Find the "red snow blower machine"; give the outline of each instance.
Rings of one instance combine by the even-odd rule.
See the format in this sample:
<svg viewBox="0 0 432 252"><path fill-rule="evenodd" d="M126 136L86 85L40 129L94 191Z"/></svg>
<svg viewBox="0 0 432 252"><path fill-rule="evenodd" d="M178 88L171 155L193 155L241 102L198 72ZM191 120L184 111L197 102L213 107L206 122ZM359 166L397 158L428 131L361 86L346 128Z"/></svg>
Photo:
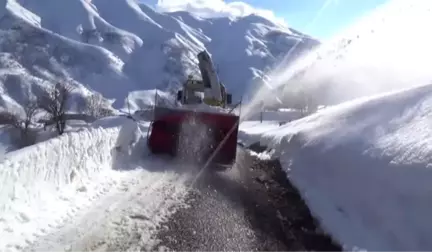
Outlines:
<svg viewBox="0 0 432 252"><path fill-rule="evenodd" d="M211 59L209 55L205 50L198 54L199 67L202 79L194 79L191 75L177 94L177 106L172 107L155 105L154 109L153 120L149 129L148 146L151 152L155 154L168 154L185 161L202 165L206 164L212 169L223 170L232 166L236 158L238 129L239 125L239 116L233 113L236 106L231 106L232 102L232 96L226 92L225 86L220 82L215 70Z"/></svg>

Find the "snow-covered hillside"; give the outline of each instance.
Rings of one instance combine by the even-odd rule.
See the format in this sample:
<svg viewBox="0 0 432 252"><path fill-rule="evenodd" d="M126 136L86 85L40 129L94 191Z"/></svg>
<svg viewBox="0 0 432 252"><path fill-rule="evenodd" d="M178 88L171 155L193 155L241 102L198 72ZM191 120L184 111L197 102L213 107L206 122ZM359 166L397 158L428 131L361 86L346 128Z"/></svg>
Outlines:
<svg viewBox="0 0 432 252"><path fill-rule="evenodd" d="M63 1L51 0L1 0L0 5L0 49L0 78L1 84L0 107L17 107L28 93L39 95L45 87L53 82L64 79L74 83L79 87L76 91L77 95L88 96L89 90L98 92L110 99L115 99L114 106L121 109L129 92L156 88L171 92L190 74L198 74L196 54L201 50L207 49L211 54L220 74L221 79L234 95L234 99L239 99L253 81L259 80L276 62L298 42L293 58L309 48L318 44L316 40L298 32L273 23L258 15L235 18L216 18L204 19L196 17L187 12L161 13L144 4L131 0L94 0L90 1L78 0ZM140 96L132 95L132 98L140 100ZM139 104L143 101L131 101L135 104Z"/></svg>
<svg viewBox="0 0 432 252"><path fill-rule="evenodd" d="M431 169L432 155L431 141L432 137L431 119L432 115L432 85L420 87L359 99L321 110L315 114L281 126L275 123L245 122L241 125L241 137L245 143L259 142L272 150L264 156L279 157L289 177L299 189L312 211L326 230L349 250L358 248L369 250L430 250L432 246L430 235L432 231L432 219L430 215L432 204L430 197L432 173Z"/></svg>

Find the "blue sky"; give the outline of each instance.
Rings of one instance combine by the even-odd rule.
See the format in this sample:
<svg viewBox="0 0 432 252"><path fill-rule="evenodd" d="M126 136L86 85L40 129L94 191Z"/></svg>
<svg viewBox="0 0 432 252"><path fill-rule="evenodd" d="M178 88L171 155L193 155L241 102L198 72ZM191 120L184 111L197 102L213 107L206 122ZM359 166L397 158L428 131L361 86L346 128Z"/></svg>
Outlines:
<svg viewBox="0 0 432 252"><path fill-rule="evenodd" d="M225 2L235 2L242 1L256 8L272 10L276 16L284 18L289 26L309 35L313 36L321 40L328 39L355 21L366 13L389 0L225 0ZM315 22L311 23L319 11L327 1L332 2L322 12ZM175 3L197 1L201 2L202 0L163 0ZM157 4L157 0L140 0L153 5ZM221 1L219 0L203 0L206 2Z"/></svg>
<svg viewBox="0 0 432 252"><path fill-rule="evenodd" d="M244 0L244 1L255 7L270 9L274 11L276 15L283 17L287 22L289 26L307 34L314 36L320 39L325 39L330 37L356 20L366 13L372 10L376 7L388 1L389 0L341 0L333 1L322 13L317 19L315 23L311 25L311 22L326 1L324 0Z"/></svg>

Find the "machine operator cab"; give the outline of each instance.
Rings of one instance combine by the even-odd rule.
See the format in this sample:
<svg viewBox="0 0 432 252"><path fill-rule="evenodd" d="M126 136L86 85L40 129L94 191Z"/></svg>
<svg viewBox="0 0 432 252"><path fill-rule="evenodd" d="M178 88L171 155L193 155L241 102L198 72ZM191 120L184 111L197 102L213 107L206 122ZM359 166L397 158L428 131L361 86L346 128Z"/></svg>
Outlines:
<svg viewBox="0 0 432 252"><path fill-rule="evenodd" d="M182 104L201 104L203 103L212 106L217 106L225 108L228 105L232 105L232 94L226 93L226 89L224 85L220 83L221 94L222 100L218 100L213 97L206 97L206 94L208 91L204 84L202 80L197 80L190 76L189 76L188 80L183 84L183 88L177 92L177 100Z"/></svg>

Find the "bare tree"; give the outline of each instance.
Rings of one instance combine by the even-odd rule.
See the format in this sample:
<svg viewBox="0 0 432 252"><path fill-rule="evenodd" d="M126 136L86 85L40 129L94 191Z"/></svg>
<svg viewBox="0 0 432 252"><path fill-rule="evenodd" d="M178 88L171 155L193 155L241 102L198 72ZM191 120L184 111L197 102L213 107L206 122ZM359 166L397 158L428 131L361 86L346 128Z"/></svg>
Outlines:
<svg viewBox="0 0 432 252"><path fill-rule="evenodd" d="M90 97L85 100L84 109L84 113L93 117L97 119L104 117L113 115L113 111L109 108L108 102L106 100L102 95L98 94L92 94Z"/></svg>
<svg viewBox="0 0 432 252"><path fill-rule="evenodd" d="M30 99L25 102L23 110L24 114L22 118L20 131L21 143L25 146L27 146L35 143L35 133L31 128L35 115L38 110L37 101L33 99Z"/></svg>
<svg viewBox="0 0 432 252"><path fill-rule="evenodd" d="M19 123L21 122L20 117L18 113L4 110L2 111L0 111L0 125L9 125L14 127L15 128L20 128L21 124Z"/></svg>
<svg viewBox="0 0 432 252"><path fill-rule="evenodd" d="M33 119L35 115L38 110L38 107L37 100L33 99L29 99L24 105L24 114L23 127L26 133L27 132L28 132L30 127L33 122Z"/></svg>
<svg viewBox="0 0 432 252"><path fill-rule="evenodd" d="M37 98L37 106L42 110L47 113L48 117L48 122L54 123L57 131L59 135L63 135L67 119L65 115L66 111L66 106L71 97L71 93L75 87L65 82L58 82L54 87L50 88L46 94L42 95Z"/></svg>
<svg viewBox="0 0 432 252"><path fill-rule="evenodd" d="M9 125L18 130L19 138L17 143L19 147L23 147L31 145L35 143L35 136L31 130L31 125L33 124L33 120L38 108L35 100L29 100L24 104L23 111L23 115L17 112L5 111L0 111L0 124L5 125Z"/></svg>

